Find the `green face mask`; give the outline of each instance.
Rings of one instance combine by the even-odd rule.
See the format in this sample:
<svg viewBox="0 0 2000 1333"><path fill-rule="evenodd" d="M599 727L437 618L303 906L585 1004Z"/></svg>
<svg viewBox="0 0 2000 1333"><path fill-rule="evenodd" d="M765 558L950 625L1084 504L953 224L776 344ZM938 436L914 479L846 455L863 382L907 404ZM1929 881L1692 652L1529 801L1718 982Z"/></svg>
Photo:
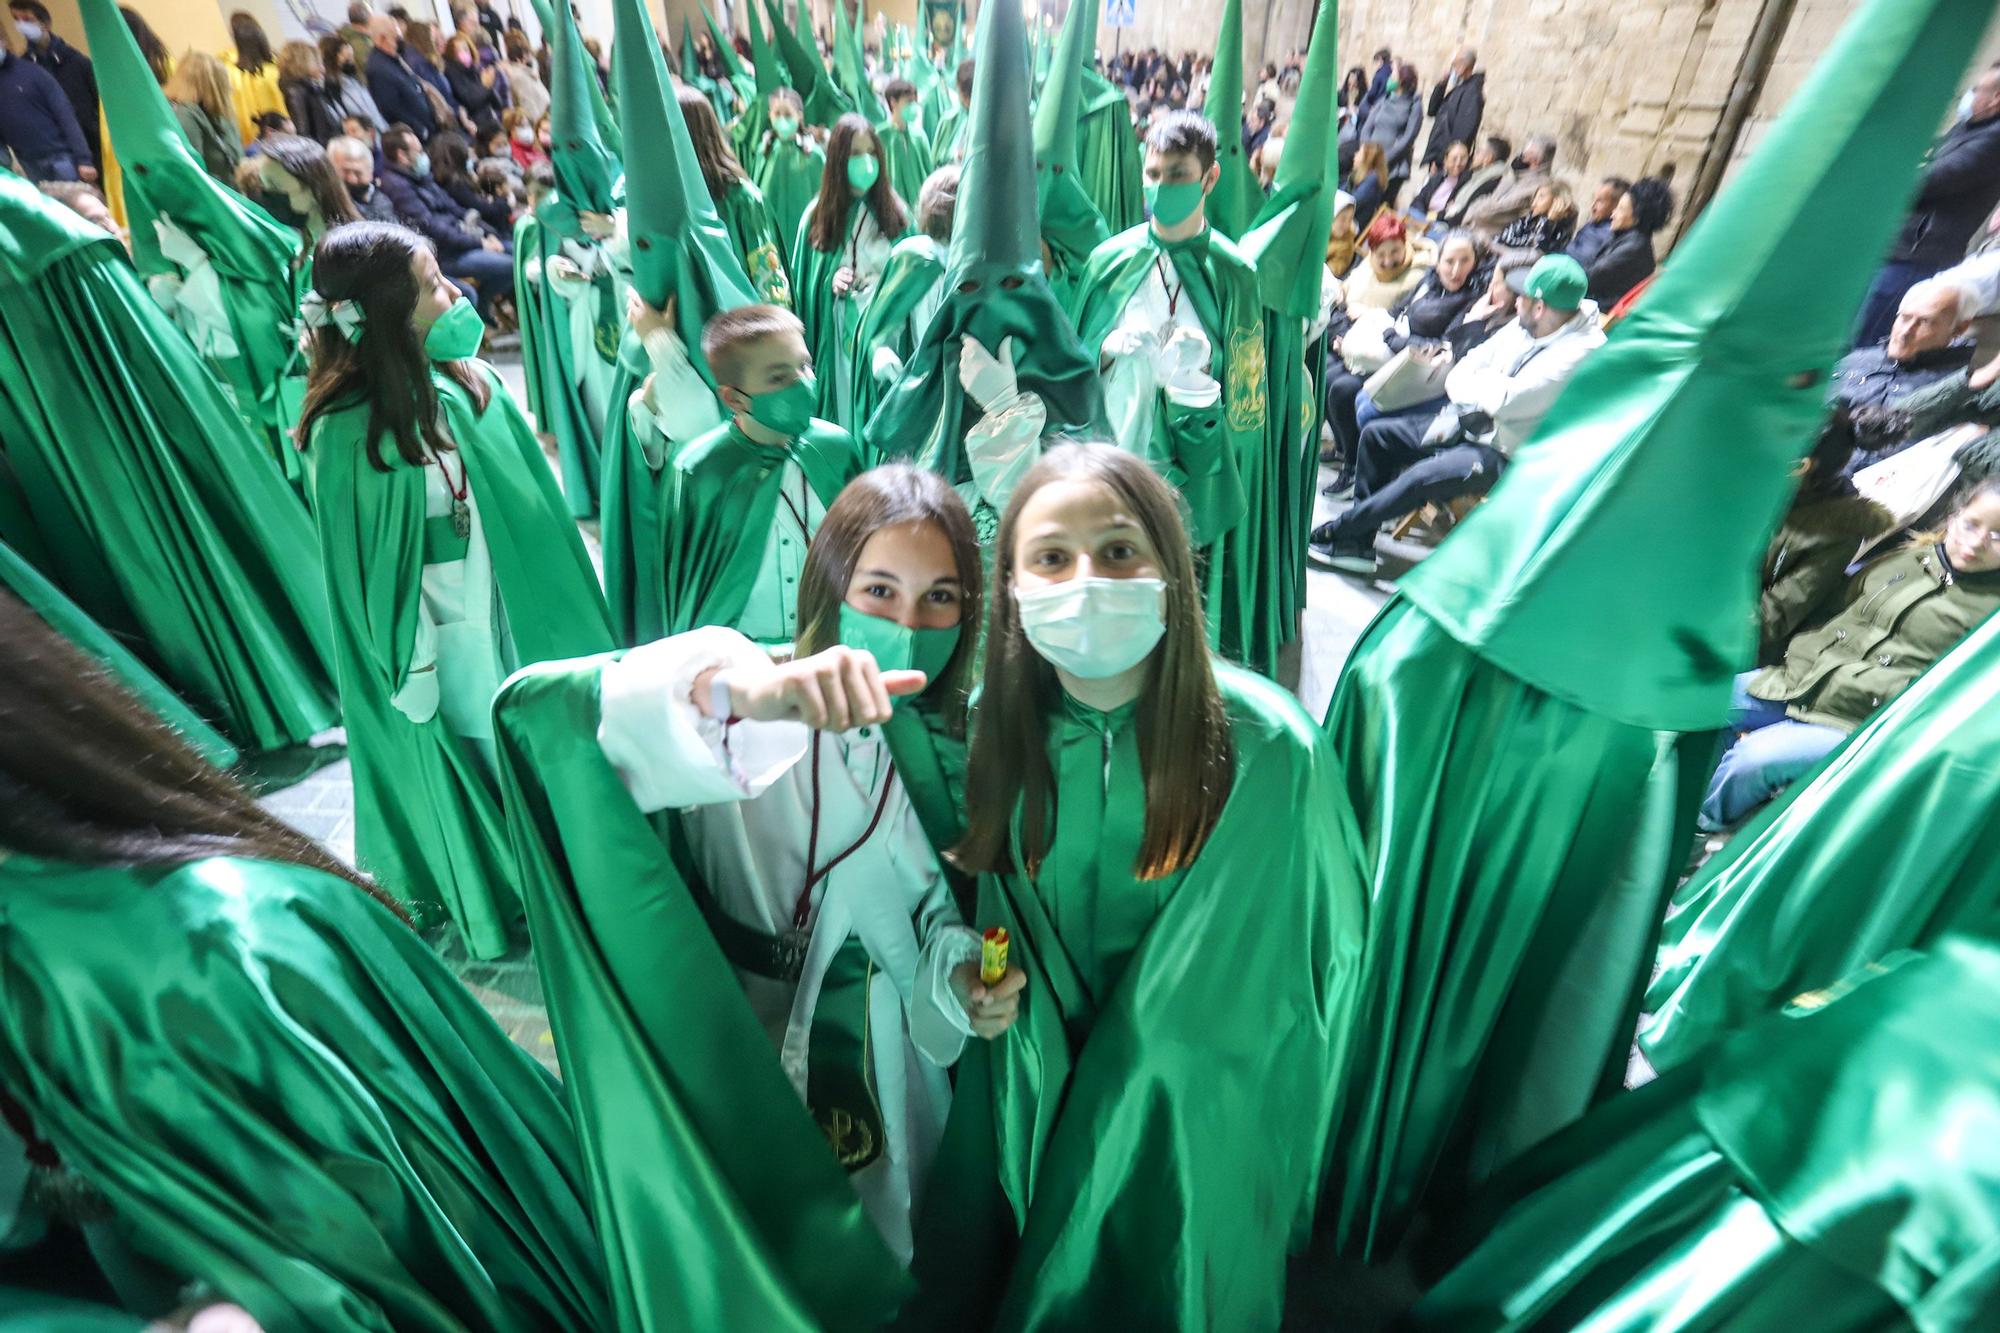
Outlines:
<svg viewBox="0 0 2000 1333"><path fill-rule="evenodd" d="M799 122L793 117L789 115L773 115L771 119L771 128L778 139L788 141L796 137L799 127Z"/></svg>
<svg viewBox="0 0 2000 1333"><path fill-rule="evenodd" d="M891 620L871 615L843 603L839 612L839 634L842 645L870 652L882 672L915 669L924 672L928 682L934 683L949 664L959 642L962 626L911 629ZM911 695L892 699L893 704L899 706Z"/></svg>
<svg viewBox="0 0 2000 1333"><path fill-rule="evenodd" d="M1145 202L1154 221L1163 226L1174 226L1188 219L1202 203L1204 192L1202 181L1194 181L1169 183L1149 182L1144 187Z"/></svg>
<svg viewBox="0 0 2000 1333"><path fill-rule="evenodd" d="M815 376L809 371L783 388L760 394L745 394L750 400L750 417L759 424L790 439L796 438L806 430L812 420L817 404L817 386Z"/></svg>
<svg viewBox="0 0 2000 1333"><path fill-rule="evenodd" d="M857 194L865 193L875 184L880 174L880 161L874 154L857 153L849 157L846 166L847 177L850 185Z"/></svg>
<svg viewBox="0 0 2000 1333"><path fill-rule="evenodd" d="M475 307L462 296L437 318L425 335L423 346L427 357L434 361L452 361L476 356L484 337L484 325Z"/></svg>

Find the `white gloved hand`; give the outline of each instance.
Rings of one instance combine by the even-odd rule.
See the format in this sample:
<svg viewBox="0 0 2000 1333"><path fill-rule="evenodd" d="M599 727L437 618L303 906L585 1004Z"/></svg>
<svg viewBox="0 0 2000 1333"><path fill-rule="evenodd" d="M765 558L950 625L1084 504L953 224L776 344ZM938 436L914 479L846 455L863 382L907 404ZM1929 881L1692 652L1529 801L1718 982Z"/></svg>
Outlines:
<svg viewBox="0 0 2000 1333"><path fill-rule="evenodd" d="M182 282L178 275L161 272L153 275L145 280L150 294L163 312L171 316L176 312Z"/></svg>
<svg viewBox="0 0 2000 1333"><path fill-rule="evenodd" d="M544 271L549 278L559 281L580 283L586 281L586 275L581 267L571 259L559 254L549 258L546 262Z"/></svg>
<svg viewBox="0 0 2000 1333"><path fill-rule="evenodd" d="M1209 373L1213 346L1204 334L1184 326L1177 329L1154 361L1155 374L1161 388L1172 402L1183 406L1200 407L1211 405L1220 398L1221 386Z"/></svg>
<svg viewBox="0 0 2000 1333"><path fill-rule="evenodd" d="M1002 340L997 359L974 337L967 335L962 340L959 373L962 387L982 409L990 410L1005 403L1017 393L1017 381L1014 366L1014 339L1010 336Z"/></svg>
<svg viewBox="0 0 2000 1333"><path fill-rule="evenodd" d="M904 362L891 347L879 346L875 350L871 362L871 373L878 384L891 384L900 377L904 368ZM960 362L963 367L963 354Z"/></svg>
<svg viewBox="0 0 2000 1333"><path fill-rule="evenodd" d="M1158 339L1150 330L1121 325L1110 332L1103 341L1100 351L1101 357L1107 360L1142 358L1150 361L1156 358L1159 351Z"/></svg>

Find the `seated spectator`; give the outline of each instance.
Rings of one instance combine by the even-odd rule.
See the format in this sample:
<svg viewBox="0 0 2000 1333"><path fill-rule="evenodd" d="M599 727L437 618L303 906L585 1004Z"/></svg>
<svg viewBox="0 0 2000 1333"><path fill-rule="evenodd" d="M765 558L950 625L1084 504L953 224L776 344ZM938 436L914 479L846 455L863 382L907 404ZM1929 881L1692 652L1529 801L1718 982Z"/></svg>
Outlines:
<svg viewBox="0 0 2000 1333"><path fill-rule="evenodd" d="M1528 213L1538 189L1551 182L1556 146L1555 139L1546 135L1537 135L1528 140L1515 164L1512 178L1472 205L1464 214L1464 224L1479 233L1490 243L1508 224Z"/></svg>
<svg viewBox="0 0 2000 1333"><path fill-rule="evenodd" d="M235 171L243 155L244 138L240 137L227 68L216 58L200 51L188 51L177 61L164 91L182 132L210 175L233 188Z"/></svg>
<svg viewBox="0 0 2000 1333"><path fill-rule="evenodd" d="M1792 636L1778 665L1738 677L1729 728L1736 736L1712 775L1697 819L1707 833L1728 830L1808 771L2000 606L2000 479L1990 478L1976 485L1952 511L1942 532L1922 533L1903 546L1871 561L1846 582L1838 609L1823 624Z"/></svg>
<svg viewBox="0 0 2000 1333"><path fill-rule="evenodd" d="M1560 181L1552 181L1537 191L1528 213L1502 230L1493 247L1495 252L1503 258L1531 263L1546 254L1562 252L1566 247L1575 227L1575 207L1567 185Z"/></svg>
<svg viewBox="0 0 2000 1333"><path fill-rule="evenodd" d="M328 154L336 173L341 179L357 212L365 220L394 223L399 221L394 205L376 183L375 153L367 143L356 137L344 135L336 138L327 145Z"/></svg>
<svg viewBox="0 0 2000 1333"><path fill-rule="evenodd" d="M1415 67L1406 62L1399 64L1382 97L1372 105L1362 123L1360 145L1376 144L1381 146L1385 155L1390 180L1398 186L1410 176L1413 155L1423 115Z"/></svg>
<svg viewBox="0 0 2000 1333"><path fill-rule="evenodd" d="M1344 308L1350 319L1366 309L1390 310L1417 286L1436 259L1436 250L1426 241L1411 242L1406 221L1397 213L1380 213L1364 232L1362 248L1367 262L1355 267L1344 283Z"/></svg>
<svg viewBox="0 0 2000 1333"><path fill-rule="evenodd" d="M439 128L432 95L403 52L399 25L393 16L383 14L369 18L368 29L373 45L366 67L366 83L380 114L388 123L406 126L418 140L428 140Z"/></svg>
<svg viewBox="0 0 2000 1333"><path fill-rule="evenodd" d="M1448 229L1438 221L1469 174L1472 154L1464 142L1454 142L1447 149L1442 159L1418 188L1409 203L1408 212L1415 219L1428 223L1432 239L1441 239Z"/></svg>
<svg viewBox="0 0 2000 1333"><path fill-rule="evenodd" d="M11 152L23 176L32 181L96 181L97 164L68 99L52 74L0 43L0 166Z"/></svg>
<svg viewBox="0 0 2000 1333"><path fill-rule="evenodd" d="M537 123L516 106L503 115L503 131L507 139L507 151L517 170L525 176L536 164L547 160L547 155L537 143Z"/></svg>
<svg viewBox="0 0 2000 1333"><path fill-rule="evenodd" d="M376 134L388 127L369 90L352 47L335 34L320 38L319 48L326 96L335 108L341 123L351 117L364 121Z"/></svg>
<svg viewBox="0 0 2000 1333"><path fill-rule="evenodd" d="M474 142L473 172L476 177L495 171L505 178L509 192L517 191L522 183L521 168L514 160L510 150L510 136L504 126Z"/></svg>
<svg viewBox="0 0 2000 1333"><path fill-rule="evenodd" d="M1257 179L1261 190L1268 195L1272 189L1282 156L1285 140L1282 135L1272 135L1265 140L1250 158L1250 167Z"/></svg>
<svg viewBox="0 0 2000 1333"><path fill-rule="evenodd" d="M500 70L506 82L513 109L519 111L530 127L549 111L550 95L542 79L534 48L524 32L516 28L509 28L503 38L505 58Z"/></svg>
<svg viewBox="0 0 2000 1333"><path fill-rule="evenodd" d="M1857 493L1845 471L1852 448L1852 437L1827 430L1820 435L1811 454L1797 466L1798 489L1763 564L1758 665L1766 666L1779 662L1789 641L1801 628L1822 617L1847 579L1847 571L1865 547L1900 526L1891 510Z"/></svg>
<svg viewBox="0 0 2000 1333"><path fill-rule="evenodd" d="M1504 137L1492 136L1482 142L1473 154L1468 174L1451 196L1447 204L1431 219L1432 225L1448 230L1463 226L1465 217L1473 205L1486 198L1506 183L1510 175L1511 144Z"/></svg>
<svg viewBox="0 0 2000 1333"><path fill-rule="evenodd" d="M510 200L493 196L481 190L475 175L470 144L464 135L454 132L444 132L435 137L429 145L433 178L460 208L477 214L482 222L497 234L511 236L512 212Z"/></svg>
<svg viewBox="0 0 2000 1333"><path fill-rule="evenodd" d="M1359 146L1347 179L1348 192L1355 203L1355 227L1365 234L1389 193L1390 181L1384 151L1380 145L1365 141Z"/></svg>
<svg viewBox="0 0 2000 1333"><path fill-rule="evenodd" d="M398 127L383 137L385 168L379 183L393 204L400 222L431 241L440 269L472 297L489 324L494 323L494 301L512 294L514 273L509 241L500 237L475 213L458 204L432 176L429 157L410 131Z"/></svg>
<svg viewBox="0 0 2000 1333"><path fill-rule="evenodd" d="M328 93L322 54L311 43L296 40L283 43L277 58L279 88L285 102L287 114L297 133L323 145L339 135L344 111Z"/></svg>
<svg viewBox="0 0 2000 1333"><path fill-rule="evenodd" d="M1423 505L1487 492L1516 448L1529 437L1584 357L1604 343L1595 303L1586 298L1582 268L1565 255L1554 255L1510 274L1509 282L1519 297L1517 318L1454 365L1446 379L1447 404L1433 419L1375 420L1358 433L1355 505L1345 514L1314 529L1308 553L1315 563L1372 579L1376 565L1374 539L1381 525Z"/></svg>
<svg viewBox="0 0 2000 1333"><path fill-rule="evenodd" d="M481 65L478 52L469 38L460 32L447 41L443 55L445 76L453 98L464 116L470 118L475 134L485 134L498 130L504 105L499 88L497 65Z"/></svg>
<svg viewBox="0 0 2000 1333"><path fill-rule="evenodd" d="M1344 279L1352 269L1359 250L1360 236L1355 223L1355 207L1353 197L1344 191L1336 191L1334 213L1325 254L1325 266L1338 278Z"/></svg>
<svg viewBox="0 0 2000 1333"><path fill-rule="evenodd" d="M1617 202L1610 219L1612 237L1585 267L1591 298L1604 306L1614 305L1654 271L1656 264L1653 237L1671 218L1675 200L1665 181L1648 176L1636 182Z"/></svg>
<svg viewBox="0 0 2000 1333"><path fill-rule="evenodd" d="M1631 182L1619 176L1611 176L1603 179L1597 186L1593 194L1588 218L1578 230L1567 247L1567 252L1588 270L1590 264L1611 240L1613 233L1611 218L1620 200L1631 188Z"/></svg>
<svg viewBox="0 0 2000 1333"><path fill-rule="evenodd" d="M1910 434L1911 421L1893 409L1905 396L1968 370L1974 350L1971 342L1958 338L1966 326L1961 316L1961 291L1956 286L1934 279L1914 285L1904 294L1887 340L1879 345L1853 350L1836 365L1831 388L1833 416L1826 429L1847 435L1853 452L1845 470L1849 475L1902 451L1921 436Z"/></svg>

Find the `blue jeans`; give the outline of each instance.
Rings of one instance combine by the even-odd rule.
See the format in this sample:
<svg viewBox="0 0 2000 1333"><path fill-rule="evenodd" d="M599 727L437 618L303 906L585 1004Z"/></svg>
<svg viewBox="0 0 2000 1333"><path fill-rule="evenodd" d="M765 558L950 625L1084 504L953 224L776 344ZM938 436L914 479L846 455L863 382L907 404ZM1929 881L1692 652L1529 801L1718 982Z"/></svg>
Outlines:
<svg viewBox="0 0 2000 1333"><path fill-rule="evenodd" d="M1936 265L1895 261L1884 264L1875 277L1858 316L1853 334L1852 347L1866 347L1886 339L1891 331L1902 297L1917 283L1941 271Z"/></svg>
<svg viewBox="0 0 2000 1333"><path fill-rule="evenodd" d="M495 299L512 293L514 284L513 258L510 250L491 251L476 247L450 259L439 261L440 269L447 277L469 279L477 288L477 304L482 318L491 321L491 306Z"/></svg>
<svg viewBox="0 0 2000 1333"><path fill-rule="evenodd" d="M1703 832L1719 832L1731 827L1817 765L1845 739L1848 733L1838 728L1800 722L1786 716L1786 704L1751 697L1746 688L1758 673L1750 672L1736 677L1728 729L1739 734L1722 757L1710 780L1696 822Z"/></svg>
<svg viewBox="0 0 2000 1333"><path fill-rule="evenodd" d="M1355 409L1357 434L1373 421L1385 419L1393 420L1421 416L1427 423L1435 417L1448 401L1444 396L1392 410L1380 409L1364 389L1356 396Z"/></svg>

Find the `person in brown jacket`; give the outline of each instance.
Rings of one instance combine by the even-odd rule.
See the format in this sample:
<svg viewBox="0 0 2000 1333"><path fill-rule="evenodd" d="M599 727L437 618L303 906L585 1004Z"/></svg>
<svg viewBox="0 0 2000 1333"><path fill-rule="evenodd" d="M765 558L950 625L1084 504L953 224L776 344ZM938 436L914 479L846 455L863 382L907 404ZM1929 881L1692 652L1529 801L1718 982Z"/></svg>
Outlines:
<svg viewBox="0 0 2000 1333"><path fill-rule="evenodd" d="M1478 234L1490 245L1507 226L1528 213L1538 191L1553 180L1553 162L1556 151L1556 141L1548 135L1536 135L1527 141L1515 163L1516 170L1511 178L1472 204L1464 214L1463 225Z"/></svg>
<svg viewBox="0 0 2000 1333"><path fill-rule="evenodd" d="M1846 585L1840 608L1822 624L1794 635L1779 665L1738 677L1730 730L1738 733L1712 776L1697 821L1706 832L1724 831L1813 767L1877 709L1886 704L2000 605L2000 477L1978 483L1953 509L1942 532L1924 534L1864 566Z"/></svg>
<svg viewBox="0 0 2000 1333"><path fill-rule="evenodd" d="M1853 449L1852 432L1829 428L1821 433L1811 454L1798 465L1799 488L1764 561L1760 602L1759 666L1769 666L1781 661L1791 637L1829 609L1847 580L1846 570L1858 558L1864 546L1892 532L1898 525L1896 516L1884 506L1859 494L1844 471Z"/></svg>

